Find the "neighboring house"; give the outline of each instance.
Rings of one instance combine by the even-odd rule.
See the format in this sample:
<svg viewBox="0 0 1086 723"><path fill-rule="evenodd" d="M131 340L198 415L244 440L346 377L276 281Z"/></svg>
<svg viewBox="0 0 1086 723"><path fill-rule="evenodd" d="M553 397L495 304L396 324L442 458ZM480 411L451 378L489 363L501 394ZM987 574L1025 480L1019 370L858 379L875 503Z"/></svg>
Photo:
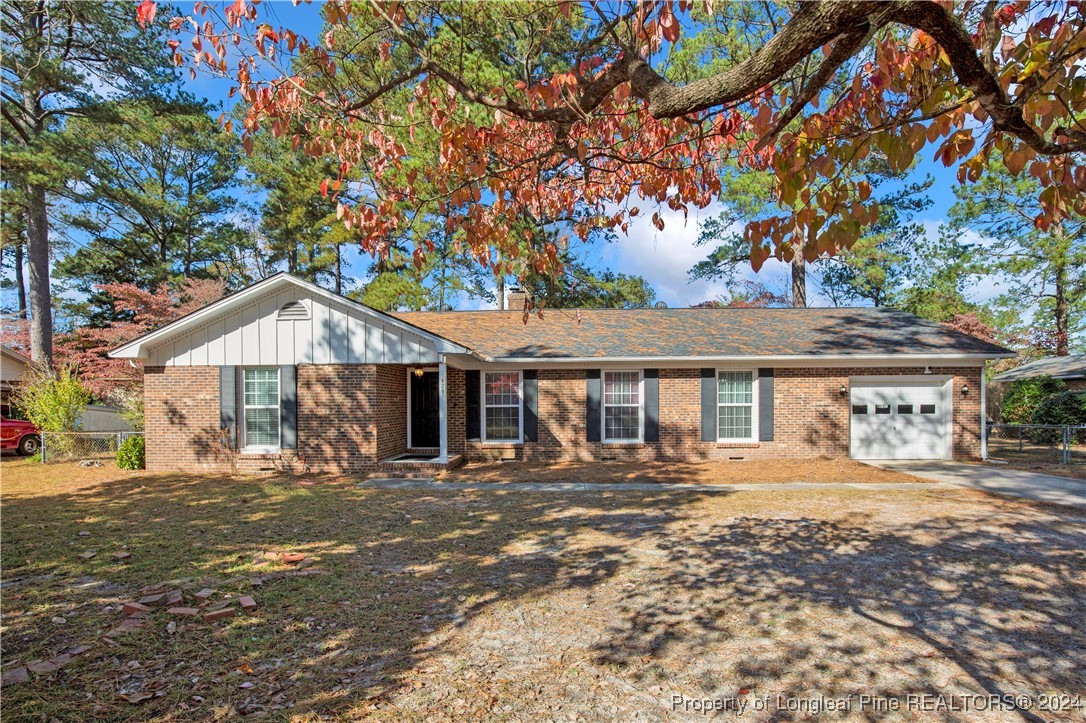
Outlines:
<svg viewBox="0 0 1086 723"><path fill-rule="evenodd" d="M972 459L983 457L984 362L1014 352L892 309L726 309L548 310L542 319L515 311L383 313L285 274L277 274L112 351L111 357L144 360L146 460L151 470L260 470L293 460L323 473L452 466L466 459L511 458L534 460L659 459L679 460L813 457Z"/></svg>
<svg viewBox="0 0 1086 723"><path fill-rule="evenodd" d="M10 399L16 383L21 379L31 361L29 358L9 347L0 345L0 416L11 417Z"/></svg>
<svg viewBox="0 0 1086 723"><path fill-rule="evenodd" d="M1042 377L1046 376L1064 381L1068 389L1075 390L1086 390L1086 355L1069 355L1063 356L1043 358L1020 366L994 376L991 381L995 383L1007 383L1018 380Z"/></svg>

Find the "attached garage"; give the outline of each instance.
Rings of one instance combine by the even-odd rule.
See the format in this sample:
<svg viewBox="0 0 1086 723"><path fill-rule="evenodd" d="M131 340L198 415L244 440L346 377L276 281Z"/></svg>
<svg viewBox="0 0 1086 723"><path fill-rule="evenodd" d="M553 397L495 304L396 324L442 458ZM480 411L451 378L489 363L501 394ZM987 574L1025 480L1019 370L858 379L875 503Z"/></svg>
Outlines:
<svg viewBox="0 0 1086 723"><path fill-rule="evenodd" d="M905 460L952 459L951 406L951 378L918 378L850 378L850 454L853 459L867 460L882 459Z"/></svg>

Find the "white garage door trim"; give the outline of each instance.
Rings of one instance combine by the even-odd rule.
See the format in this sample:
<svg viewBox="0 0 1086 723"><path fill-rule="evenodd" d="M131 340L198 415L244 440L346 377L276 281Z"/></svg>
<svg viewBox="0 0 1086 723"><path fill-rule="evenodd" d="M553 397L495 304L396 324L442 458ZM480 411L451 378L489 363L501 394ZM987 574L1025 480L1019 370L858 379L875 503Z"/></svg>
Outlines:
<svg viewBox="0 0 1086 723"><path fill-rule="evenodd" d="M850 457L858 459L952 459L953 441L953 377L940 375L894 376L875 376L849 377L849 437ZM914 432L917 436L913 444L893 438L893 433L881 435L870 427L866 428L856 424L857 416L853 414L853 406L857 399L873 407L872 401L868 399L875 389L885 390L884 399L893 399L891 412L885 423L895 428L919 416L920 409L914 409L914 413L908 417L898 417L898 401L912 403L915 398L908 397L905 390L931 390L928 399L938 399L937 415L942 421L942 436L941 453L932 454L919 451L923 446L923 430L905 428L902 433ZM871 408L863 419L874 419L875 408Z"/></svg>

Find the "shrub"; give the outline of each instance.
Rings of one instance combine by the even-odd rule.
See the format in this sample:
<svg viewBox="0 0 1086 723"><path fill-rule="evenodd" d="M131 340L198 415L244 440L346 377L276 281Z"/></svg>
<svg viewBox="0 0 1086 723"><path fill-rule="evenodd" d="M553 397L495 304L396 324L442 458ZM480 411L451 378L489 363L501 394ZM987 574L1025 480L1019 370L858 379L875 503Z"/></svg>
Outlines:
<svg viewBox="0 0 1086 723"><path fill-rule="evenodd" d="M1055 394L1065 391L1067 385L1061 380L1057 380L1047 376L1016 380L1012 382L1003 398L1001 412L1002 422L1009 424L1030 424L1038 407L1044 399Z"/></svg>
<svg viewBox="0 0 1086 723"><path fill-rule="evenodd" d="M91 400L90 392L77 377L74 366L64 366L55 371L34 365L29 368L14 396L14 401L25 414L27 420L44 432L69 432L78 430L81 425L81 418Z"/></svg>
<svg viewBox="0 0 1086 723"><path fill-rule="evenodd" d="M143 469L145 466L145 444L143 436L133 436L126 439L120 446L117 453L117 464L120 469L132 470Z"/></svg>
<svg viewBox="0 0 1086 723"><path fill-rule="evenodd" d="M1041 425L1086 425L1086 393L1070 391L1066 391L1046 397L1038 406L1034 413L1031 423ZM1063 431L1059 429L1044 429L1042 430L1032 430L1030 436L1032 442L1040 444L1057 444L1063 441ZM1082 437L1081 431L1077 436Z"/></svg>

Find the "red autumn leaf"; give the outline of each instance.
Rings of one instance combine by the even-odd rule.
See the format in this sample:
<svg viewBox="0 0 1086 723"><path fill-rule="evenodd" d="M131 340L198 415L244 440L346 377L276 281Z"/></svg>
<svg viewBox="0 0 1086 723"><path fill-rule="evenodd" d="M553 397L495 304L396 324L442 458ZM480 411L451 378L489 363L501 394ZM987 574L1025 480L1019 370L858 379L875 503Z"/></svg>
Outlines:
<svg viewBox="0 0 1086 723"><path fill-rule="evenodd" d="M326 178L320 183L320 192L323 197L327 198L329 189L330 179Z"/></svg>
<svg viewBox="0 0 1086 723"><path fill-rule="evenodd" d="M153 0L143 0L137 8L136 19L141 28L145 28L154 21L157 10L157 3Z"/></svg>

